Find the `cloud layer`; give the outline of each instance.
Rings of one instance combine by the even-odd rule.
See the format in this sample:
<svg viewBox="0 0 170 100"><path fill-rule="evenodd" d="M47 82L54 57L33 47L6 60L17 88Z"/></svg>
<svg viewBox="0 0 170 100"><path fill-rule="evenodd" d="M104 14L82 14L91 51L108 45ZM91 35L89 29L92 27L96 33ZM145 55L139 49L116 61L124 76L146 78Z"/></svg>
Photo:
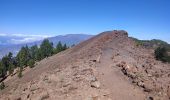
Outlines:
<svg viewBox="0 0 170 100"><path fill-rule="evenodd" d="M36 35L22 34L4 34L0 33L0 44L20 44L33 42L41 40L45 38L52 37L52 35Z"/></svg>

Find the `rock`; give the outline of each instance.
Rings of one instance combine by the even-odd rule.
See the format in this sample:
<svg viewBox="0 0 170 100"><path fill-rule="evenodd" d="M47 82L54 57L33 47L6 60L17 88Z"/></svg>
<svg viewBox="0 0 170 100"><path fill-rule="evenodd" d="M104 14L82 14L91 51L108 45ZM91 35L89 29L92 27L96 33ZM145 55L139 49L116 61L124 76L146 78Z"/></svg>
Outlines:
<svg viewBox="0 0 170 100"><path fill-rule="evenodd" d="M134 65L130 65L129 63L129 65L125 62L123 61L118 64L117 65L118 67L122 67L122 69L123 73L129 75L127 74L136 73L138 71L136 66Z"/></svg>
<svg viewBox="0 0 170 100"><path fill-rule="evenodd" d="M154 90L154 87L152 83L148 81L145 81L144 84L144 91L146 92L150 92Z"/></svg>
<svg viewBox="0 0 170 100"><path fill-rule="evenodd" d="M150 96L146 98L148 99L146 100L154 100L154 98Z"/></svg>
<svg viewBox="0 0 170 100"><path fill-rule="evenodd" d="M136 84L140 87L144 87L144 83L143 82L139 82Z"/></svg>
<svg viewBox="0 0 170 100"><path fill-rule="evenodd" d="M49 98L49 96L48 92L43 92L39 95L39 99L37 100L44 100Z"/></svg>
<svg viewBox="0 0 170 100"><path fill-rule="evenodd" d="M87 78L88 81L93 82L97 81L97 78L95 76L91 75Z"/></svg>
<svg viewBox="0 0 170 100"><path fill-rule="evenodd" d="M156 92L160 92L162 88L162 87L161 83L156 83L155 86L155 90Z"/></svg>
<svg viewBox="0 0 170 100"><path fill-rule="evenodd" d="M147 74L148 77L152 77L152 75L151 74Z"/></svg>
<svg viewBox="0 0 170 100"><path fill-rule="evenodd" d="M28 94L27 97L27 99L30 98L30 94Z"/></svg>
<svg viewBox="0 0 170 100"><path fill-rule="evenodd" d="M75 90L79 88L75 85L71 85L68 90L70 91L74 91Z"/></svg>
<svg viewBox="0 0 170 100"><path fill-rule="evenodd" d="M168 85L167 94L170 100L170 85L169 87Z"/></svg>
<svg viewBox="0 0 170 100"><path fill-rule="evenodd" d="M84 100L93 100L93 98L92 97L88 97Z"/></svg>
<svg viewBox="0 0 170 100"><path fill-rule="evenodd" d="M98 88L100 88L100 82L98 81L94 81L96 82L91 82L91 87Z"/></svg>
<svg viewBox="0 0 170 100"><path fill-rule="evenodd" d="M137 71L138 71L136 66L130 65L125 64L125 65L122 66L122 72L129 77L131 77L133 80L136 76Z"/></svg>
<svg viewBox="0 0 170 100"><path fill-rule="evenodd" d="M168 77L170 77L170 74L168 74Z"/></svg>
<svg viewBox="0 0 170 100"><path fill-rule="evenodd" d="M115 66L122 67L126 65L126 62L122 61L120 63Z"/></svg>
<svg viewBox="0 0 170 100"><path fill-rule="evenodd" d="M21 97L19 97L14 100L21 100Z"/></svg>
<svg viewBox="0 0 170 100"><path fill-rule="evenodd" d="M137 67L133 65L126 65L125 68L127 71L128 72L136 73L137 71Z"/></svg>
<svg viewBox="0 0 170 100"><path fill-rule="evenodd" d="M90 60L93 62L97 62L97 60L93 59L95 60Z"/></svg>
<svg viewBox="0 0 170 100"><path fill-rule="evenodd" d="M46 75L43 77L43 81L48 81L49 80L47 76Z"/></svg>
<svg viewBox="0 0 170 100"><path fill-rule="evenodd" d="M35 85L32 85L30 89L30 91L34 91L38 89L39 88Z"/></svg>
<svg viewBox="0 0 170 100"><path fill-rule="evenodd" d="M93 99L91 100L100 100L99 96L95 96L91 98Z"/></svg>
<svg viewBox="0 0 170 100"><path fill-rule="evenodd" d="M61 86L63 87L67 87L72 84L70 83L65 83Z"/></svg>
<svg viewBox="0 0 170 100"><path fill-rule="evenodd" d="M100 63L100 61L101 55L98 56L96 61L99 63Z"/></svg>
<svg viewBox="0 0 170 100"><path fill-rule="evenodd" d="M81 70L81 74L80 72L81 75L93 74L93 70L94 69L89 68Z"/></svg>

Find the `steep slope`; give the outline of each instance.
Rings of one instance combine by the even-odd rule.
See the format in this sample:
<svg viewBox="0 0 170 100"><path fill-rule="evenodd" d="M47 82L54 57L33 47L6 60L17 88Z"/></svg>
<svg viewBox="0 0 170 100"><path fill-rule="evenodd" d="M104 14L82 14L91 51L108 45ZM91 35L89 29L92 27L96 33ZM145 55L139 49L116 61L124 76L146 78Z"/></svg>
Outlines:
<svg viewBox="0 0 170 100"><path fill-rule="evenodd" d="M147 100L160 100L168 100L168 96L170 96L170 91L169 87L170 79L170 71L169 64L164 64L158 61L154 60L153 50L140 47L136 47L136 43L133 39L129 38L127 32L123 31L107 31L109 32L104 32L81 43L76 46L58 54L43 60L38 63L35 68L28 70L21 79L14 77L9 80L5 81L7 88L0 92L0 99L16 100L42 100L46 99L53 100Z"/></svg>

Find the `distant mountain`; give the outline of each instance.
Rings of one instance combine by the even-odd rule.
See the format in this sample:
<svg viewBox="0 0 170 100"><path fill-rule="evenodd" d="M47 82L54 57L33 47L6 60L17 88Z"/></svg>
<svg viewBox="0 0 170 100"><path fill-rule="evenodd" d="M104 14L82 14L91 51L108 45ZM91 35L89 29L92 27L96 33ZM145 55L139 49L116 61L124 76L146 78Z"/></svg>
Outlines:
<svg viewBox="0 0 170 100"><path fill-rule="evenodd" d="M63 44L67 44L69 46L73 45L74 43L75 45L83 41L88 39L94 35L80 34L69 34L65 35L60 35L53 37L49 37L48 40L53 43L54 48L59 41ZM37 41L27 44L28 45L34 45L35 44L40 45L43 40L39 40L41 41Z"/></svg>
<svg viewBox="0 0 170 100"><path fill-rule="evenodd" d="M54 37L49 38L50 41L54 43L55 46L57 42L58 43L60 41L63 43L65 43L70 46L74 44L77 44L83 41L88 39L94 35L79 34L67 34L69 35L62 36L62 35Z"/></svg>
<svg viewBox="0 0 170 100"><path fill-rule="evenodd" d="M7 52L11 52L15 55L16 55L18 51L19 51L21 47L26 45L30 46L35 45L35 44L40 45L44 38L39 39L41 40L35 41L31 41L31 40L29 41L18 43L19 40L19 42L25 39L22 39L24 38L18 37L17 36L12 38L11 36L0 36L0 58L1 58L5 55L9 53ZM54 48L58 42L61 41L62 44L66 44L65 43L69 46L74 45L72 44L77 44L83 41L88 39L94 35L80 34L69 34L67 35L61 35L53 37L50 37L48 38L50 42L53 42ZM15 44L14 42L15 39Z"/></svg>

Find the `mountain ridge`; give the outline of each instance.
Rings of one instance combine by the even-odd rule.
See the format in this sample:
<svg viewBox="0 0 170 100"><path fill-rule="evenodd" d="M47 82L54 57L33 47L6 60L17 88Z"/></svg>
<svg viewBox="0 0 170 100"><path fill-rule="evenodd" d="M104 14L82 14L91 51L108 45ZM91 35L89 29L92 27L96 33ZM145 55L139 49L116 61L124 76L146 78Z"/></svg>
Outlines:
<svg viewBox="0 0 170 100"><path fill-rule="evenodd" d="M15 77L5 82L8 87L1 92L0 93L0 98L5 99L19 99L35 99L35 100L44 98L52 100L57 100L55 99L64 100L94 100L98 99L103 100L143 100L147 99L149 100L158 99L167 100L170 96L169 92L168 83L170 82L169 77L169 64L163 63L159 61L155 60L153 53L154 49L147 49L136 45L136 41L128 37L127 31L118 31L114 31L104 32L89 39L71 48L57 54L51 57L44 59L37 64L33 69L30 69L26 72L24 72L23 77L19 79Z"/></svg>

